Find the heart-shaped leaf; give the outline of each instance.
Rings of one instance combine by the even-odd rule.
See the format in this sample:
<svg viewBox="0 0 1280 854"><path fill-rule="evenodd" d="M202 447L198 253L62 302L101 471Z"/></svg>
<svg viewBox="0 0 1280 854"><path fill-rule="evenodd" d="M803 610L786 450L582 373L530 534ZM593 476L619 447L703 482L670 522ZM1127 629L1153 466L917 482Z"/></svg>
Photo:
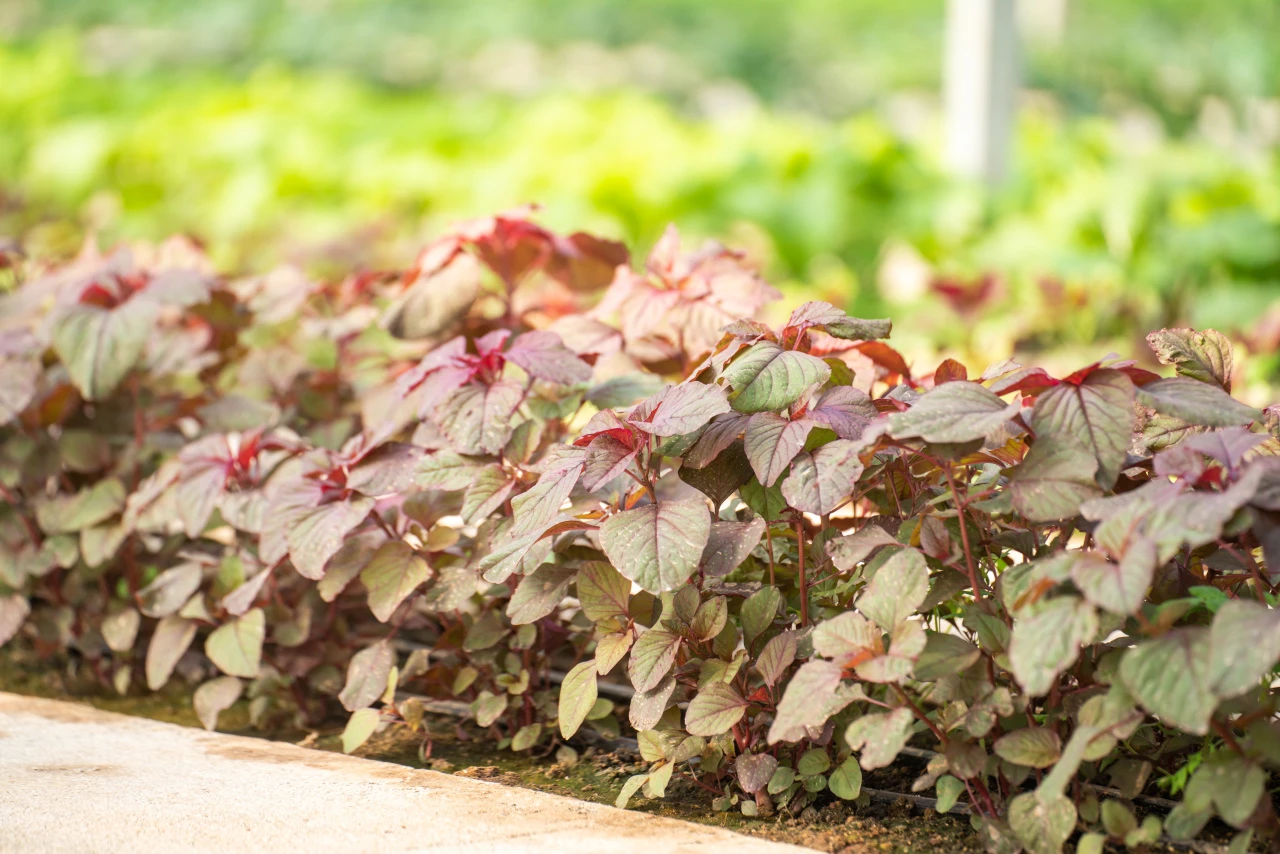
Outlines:
<svg viewBox="0 0 1280 854"><path fill-rule="evenodd" d="M696 569L710 534L710 514L701 500L683 501L664 501L615 514L604 521L600 527L600 542L610 561L622 574L650 592L656 593L675 589L687 581Z"/></svg>

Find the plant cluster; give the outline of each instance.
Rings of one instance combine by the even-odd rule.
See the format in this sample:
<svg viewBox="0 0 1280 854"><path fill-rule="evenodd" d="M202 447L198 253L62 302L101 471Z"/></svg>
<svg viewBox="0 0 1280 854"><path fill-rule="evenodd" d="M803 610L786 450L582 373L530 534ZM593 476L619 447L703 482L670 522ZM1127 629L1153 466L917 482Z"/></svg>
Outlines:
<svg viewBox="0 0 1280 854"><path fill-rule="evenodd" d="M779 329L751 318L778 294L734 252L717 245L686 253L670 230L637 271L622 246L587 235L551 233L520 211L463 224L426 248L409 270L316 284L291 269L226 281L185 241L83 256L55 269L13 260L14 287L0 306L0 639L68 660L120 691L185 679L205 725L246 694L254 721L294 715L312 723L344 707L348 752L384 725L404 725L430 739L423 698L458 702L504 749L552 751L592 730L608 739L630 726L649 769L627 781L617 801L662 796L677 773L705 790L715 809L758 815L861 794L863 775L908 754L927 759L912 789L935 791L941 811L963 798L992 851L1056 851L1079 830L1083 850L1195 836L1215 816L1248 835L1278 829L1267 780L1280 761L1272 672L1280 658L1280 616L1273 610L1280 554L1280 417L1234 400L1231 345L1217 332L1165 329L1147 339L1170 378L1112 359L1063 376L1005 361L973 377L955 360L921 374L888 345L889 321L857 319L822 301L800 305ZM1132 799L1161 787L1182 800L1168 815L1135 816ZM624 682L635 692L625 711L609 699Z"/></svg>

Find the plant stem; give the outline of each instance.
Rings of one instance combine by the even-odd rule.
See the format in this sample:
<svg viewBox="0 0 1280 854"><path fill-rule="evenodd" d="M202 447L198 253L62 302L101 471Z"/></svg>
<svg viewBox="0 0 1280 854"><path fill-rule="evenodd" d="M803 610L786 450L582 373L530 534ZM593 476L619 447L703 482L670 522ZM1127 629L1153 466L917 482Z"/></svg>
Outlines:
<svg viewBox="0 0 1280 854"><path fill-rule="evenodd" d="M946 735L911 698L899 685L893 685L892 687L904 704L908 706L919 720L927 726L945 749L948 743Z"/></svg>
<svg viewBox="0 0 1280 854"><path fill-rule="evenodd" d="M954 502L957 510L962 543L965 554L967 570L976 600L981 601L983 595L975 565L968 533L964 510L965 502L961 500L949 463L943 467L948 482L950 486Z"/></svg>
<svg viewBox="0 0 1280 854"><path fill-rule="evenodd" d="M774 553L772 545L771 526L766 525L765 535L767 552L769 560L769 586L775 586L775 566Z"/></svg>
<svg viewBox="0 0 1280 854"><path fill-rule="evenodd" d="M805 553L806 549L804 536L803 521L798 518L795 523L795 527L797 538L798 562L798 581L800 601L800 612L801 628L807 627L809 623L808 592L806 580Z"/></svg>

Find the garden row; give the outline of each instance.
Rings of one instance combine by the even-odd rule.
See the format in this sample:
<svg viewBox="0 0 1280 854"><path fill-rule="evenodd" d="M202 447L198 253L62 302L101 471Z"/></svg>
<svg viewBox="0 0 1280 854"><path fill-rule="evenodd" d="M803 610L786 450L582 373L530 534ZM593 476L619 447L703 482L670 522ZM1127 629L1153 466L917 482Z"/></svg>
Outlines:
<svg viewBox="0 0 1280 854"><path fill-rule="evenodd" d="M357 274L327 285L285 267L258 277L225 279L187 242L90 252L62 267L9 258L14 285L0 307L0 641L28 646L58 666L72 659L121 692L183 680L205 725L244 696L256 721L282 716L316 722L344 708L348 751L385 724L420 729L425 705L405 694L461 701L502 749L530 750L573 741L585 727L609 737L634 729L648 771L630 778L618 800L660 798L677 772L707 790L708 807L754 815L859 795L863 771L889 766L905 747L931 758L912 790L934 791L942 811L962 798L993 850L1057 851L1078 830L1085 850L1195 836L1215 816L1247 835L1277 829L1267 779L1280 762L1271 674L1280 656L1280 618L1273 609L1280 554L1280 453L1276 414L1232 399L1232 348L1219 333L1167 328L1148 338L1169 378L1118 360L1088 363L1066 376L1006 361L972 374L952 359L927 372L888 346L889 321L855 319L825 302L801 304L778 329L752 319L777 293L735 253L717 245L686 253L670 230L637 268L621 245L580 233L556 235L516 212L463 224L428 246L404 274ZM1168 815L1134 816L1132 799L1161 789L1182 799ZM606 698L601 683L628 683L636 694L625 709Z"/></svg>

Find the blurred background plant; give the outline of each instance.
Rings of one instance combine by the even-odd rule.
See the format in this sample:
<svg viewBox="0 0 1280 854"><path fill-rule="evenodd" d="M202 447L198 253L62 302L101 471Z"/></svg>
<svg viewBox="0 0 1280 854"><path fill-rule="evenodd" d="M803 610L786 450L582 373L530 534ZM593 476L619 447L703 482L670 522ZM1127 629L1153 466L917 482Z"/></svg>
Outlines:
<svg viewBox="0 0 1280 854"><path fill-rule="evenodd" d="M1280 24L1280 6L1266 0L1213 4L1184 0L1072 0L1060 39L1026 39L1013 172L994 195L947 177L939 162L943 3L938 0L665 0L605 4L596 0L460 0L422 4L401 0L215 0L189 5L144 0L9 0L0 7L0 232L19 240L28 255L69 255L90 232L104 243L187 232L203 242L221 267L246 271L289 260L320 276L358 266L402 268L421 244L453 219L538 200L548 226L598 231L646 248L670 221L692 236L714 237L746 248L793 303L826 298L862 316L895 315L895 344L923 364L947 352L987 363L1018 353L1053 368L1104 345L1126 354L1146 351L1140 337L1152 328L1180 324L1228 329L1251 354L1239 394L1262 403L1280 379L1280 61L1268 40Z"/></svg>

